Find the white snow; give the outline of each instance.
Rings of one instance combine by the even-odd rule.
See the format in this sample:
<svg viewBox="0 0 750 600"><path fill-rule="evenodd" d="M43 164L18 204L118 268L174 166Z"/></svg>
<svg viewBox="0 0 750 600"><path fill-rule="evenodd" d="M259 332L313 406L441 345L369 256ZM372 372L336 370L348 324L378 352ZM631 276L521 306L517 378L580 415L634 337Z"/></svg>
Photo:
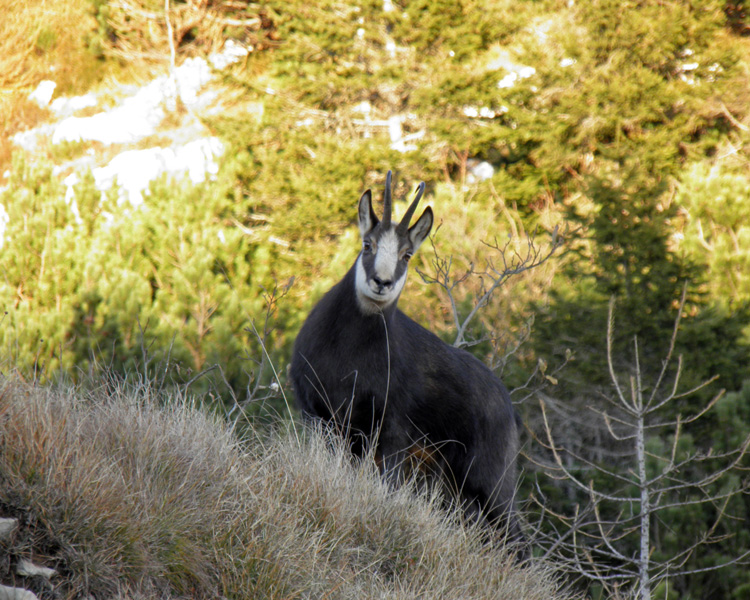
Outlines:
<svg viewBox="0 0 750 600"><path fill-rule="evenodd" d="M138 90L135 94L124 99L120 105L108 111L98 113L89 117L69 117L58 123L52 137L52 143L60 143L66 141L96 141L104 144L133 143L144 137L154 134L166 115L168 109L176 109L175 100L178 96L185 105L192 108L199 106L201 101L201 91L212 78L212 73L207 61L201 58L190 58L174 70L174 77L164 75L153 80Z"/></svg>
<svg viewBox="0 0 750 600"><path fill-rule="evenodd" d="M495 170L492 164L486 161L477 162L476 160L467 161L467 166L469 167L469 171L466 176L467 183L473 183L487 180L492 178Z"/></svg>
<svg viewBox="0 0 750 600"><path fill-rule="evenodd" d="M498 82L497 87L501 89L505 89L513 87L519 79L526 79L532 77L536 72L536 68L529 66L520 64L516 62L508 51L501 49L496 49L491 55L490 59L487 63L485 68L488 71L503 69L508 73Z"/></svg>
<svg viewBox="0 0 750 600"><path fill-rule="evenodd" d="M358 112L364 115L370 115L373 110L373 108L369 101L362 101L353 107L353 112Z"/></svg>
<svg viewBox="0 0 750 600"><path fill-rule="evenodd" d="M470 118L481 118L492 119L498 115L496 111L486 106L478 107L468 105L463 107L463 111L464 115ZM504 105L500 111L501 114L508 111Z"/></svg>
<svg viewBox="0 0 750 600"><path fill-rule="evenodd" d="M44 107L49 105L56 87L56 82L49 80L43 80L38 85L28 96L29 100L36 102L39 106Z"/></svg>
<svg viewBox="0 0 750 600"><path fill-rule="evenodd" d="M163 98L150 84L134 96L126 99L121 105L107 112L101 112L89 117L69 117L58 123L52 136L52 143L57 144L67 141L96 141L106 145L118 143L133 143L147 136L155 133L158 126L163 120L166 114L162 104Z"/></svg>
<svg viewBox="0 0 750 600"><path fill-rule="evenodd" d="M417 150L418 146L412 142L422 139L425 135L426 131L422 130L410 134L404 135L402 125L406 118L404 115L393 115L387 121L388 130L391 141L391 149L395 150L401 153L411 152Z"/></svg>
<svg viewBox="0 0 750 600"><path fill-rule="evenodd" d="M4 242L4 236L8 221L9 217L3 205L0 203L0 249L2 249Z"/></svg>
<svg viewBox="0 0 750 600"><path fill-rule="evenodd" d="M66 97L60 97L54 100L50 105L51 110L60 115L67 115L82 109L96 106L97 102L96 95L91 92L80 96Z"/></svg>
<svg viewBox="0 0 750 600"><path fill-rule="evenodd" d="M41 105L50 107L61 119L58 123L44 125L34 130L19 133L13 138L15 143L30 151L38 147L40 138L50 138L53 144L76 141L95 141L107 146L115 144L133 144L160 131L164 118L177 107L177 97L190 110L203 110L215 103L219 93L207 86L214 78L214 69L223 69L247 55L251 49L228 40L221 52L212 55L207 58L189 58L169 73L156 78L126 95L115 107L86 117L72 116L77 110L96 106L98 102L96 95L92 93L70 98L58 98L50 104L56 85L54 81L42 81L29 97ZM204 136L180 145L139 149L127 149L113 157L106 165L93 168L92 172L97 188L104 192L117 182L122 198L137 206L144 201L143 194L150 182L163 173L178 177L187 177L194 183L199 183L218 174L218 160L224 152L224 146L217 137ZM74 172L63 180L67 187L66 198L71 204L71 209L77 217L78 210L73 201L73 187L81 178ZM8 216L0 206L0 246Z"/></svg>
<svg viewBox="0 0 750 600"><path fill-rule="evenodd" d="M231 40L227 40L224 45L222 51L211 55L208 60L215 69L221 70L247 56L252 51L252 47L246 47Z"/></svg>
<svg viewBox="0 0 750 600"><path fill-rule="evenodd" d="M166 115L166 110L175 110L177 96L188 109L196 110L206 107L216 99L216 93L204 89L214 76L209 62L217 68L224 68L246 55L248 50L233 42L227 42L223 51L210 56L208 60L198 57L187 59L170 74L164 75L156 78L122 101L120 105L110 110L87 117L69 117L58 123L52 136L53 144L68 141L96 141L104 144L131 143L155 133ZM88 95L79 98L78 103L91 107L91 99Z"/></svg>
<svg viewBox="0 0 750 600"><path fill-rule="evenodd" d="M531 77L536 73L536 69L534 67L518 65L516 69L509 72L498 82L497 87L501 89L513 87L519 79L525 79Z"/></svg>
<svg viewBox="0 0 750 600"><path fill-rule="evenodd" d="M224 153L223 143L216 137L198 138L181 146L165 148L158 147L141 150L128 150L117 155L106 165L92 170L97 188L104 191L110 189L116 182L120 187L121 198L127 199L134 207L143 203L143 192L147 189L150 182L164 173L177 177L186 176L194 183L201 183L211 176L215 176L218 171L217 159ZM79 179L76 173L63 180L67 187L66 198L70 203L73 198L73 186L77 184Z"/></svg>
<svg viewBox="0 0 750 600"><path fill-rule="evenodd" d="M400 115L392 115L388 120L388 126L389 136L392 143L396 143L403 138L402 119Z"/></svg>

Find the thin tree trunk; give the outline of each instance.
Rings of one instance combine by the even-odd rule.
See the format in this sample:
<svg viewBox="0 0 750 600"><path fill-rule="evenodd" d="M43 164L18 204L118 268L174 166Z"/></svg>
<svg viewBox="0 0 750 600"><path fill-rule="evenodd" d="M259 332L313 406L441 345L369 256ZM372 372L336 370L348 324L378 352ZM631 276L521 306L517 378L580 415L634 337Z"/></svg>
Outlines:
<svg viewBox="0 0 750 600"><path fill-rule="evenodd" d="M640 381L634 385L633 400L637 411L636 438L636 449L641 506L640 513L640 548L638 569L639 573L639 584L638 599L643 600L651 600L649 567L650 557L650 515L651 511L648 478L646 467L645 430L645 423L646 409L644 409Z"/></svg>

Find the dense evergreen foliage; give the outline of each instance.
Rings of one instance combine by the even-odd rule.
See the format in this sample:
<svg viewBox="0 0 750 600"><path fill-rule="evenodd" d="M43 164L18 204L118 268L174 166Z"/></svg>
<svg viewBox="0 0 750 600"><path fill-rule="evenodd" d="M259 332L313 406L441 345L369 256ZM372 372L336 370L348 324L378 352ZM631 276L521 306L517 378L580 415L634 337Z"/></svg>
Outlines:
<svg viewBox="0 0 750 600"><path fill-rule="evenodd" d="M119 201L116 188L102 198L91 177L84 177L70 199L50 164L17 155L0 198L8 217L0 257L0 296L5 312L0 329L1 351L20 372L43 379L106 365L125 374L140 372L214 394L224 402L251 400L271 379L266 350L283 380L291 342L312 303L348 269L357 251L354 206L363 188L380 186L386 169L396 172L396 198L404 197L417 181L424 180L440 226L434 241L436 253L453 257L456 276L488 259L489 247L524 231L566 231L564 252L545 268L524 273L513 288L502 288L482 311L481 332L520 340L530 319L535 319L529 340L507 361L505 378L519 388L539 364L566 367L546 380L546 393L575 412L599 401L609 379L604 352L608 301L615 296L617 309L615 353L624 371L633 363L633 338L637 335L648 373L658 373L684 287L688 297L676 350L684 356L686 388L718 374L719 382L675 410L695 410L721 387L729 391L707 423L685 436L683 452L736 446L749 429L750 333L750 165L748 153L750 47L741 3L712 0L617 0L516 2L509 0L298 2L270 0L255 8L215 1L209 8L255 26L218 28L216 19L190 24L188 4L174 3L178 57L200 53L230 36L254 47L249 57L224 75L223 85L233 93L233 107L202 120L230 146L216 180L199 186L162 179L155 183L139 209ZM150 57L168 55L163 23L140 14L142 30L122 16L122 5L98 0L90 5L98 27L85 34L101 63L121 63L138 49ZM747 570L736 568L677 579L667 593L680 598L743 598L750 586ZM452 321L445 292L413 276L400 303L407 312L451 340ZM661 523L653 552L666 554L685 542L680 533L705 527L712 515L676 510L671 523ZM612 448L597 446L598 435L558 422L565 445L592 449L587 459L618 462ZM744 532L691 559L698 570L750 548ZM471 307L484 283L471 277L454 291L459 307ZM563 513L582 498L556 483L546 492ZM531 430L538 433L538 412L529 400L520 407ZM417 269L431 272L429 242L417 259ZM473 349L489 361L500 345L483 343ZM741 519L750 504L736 499L728 512ZM492 166L489 179L475 173L482 160ZM669 447L669 442L653 438L654 453ZM154 14L163 9L161 2L142 3Z"/></svg>

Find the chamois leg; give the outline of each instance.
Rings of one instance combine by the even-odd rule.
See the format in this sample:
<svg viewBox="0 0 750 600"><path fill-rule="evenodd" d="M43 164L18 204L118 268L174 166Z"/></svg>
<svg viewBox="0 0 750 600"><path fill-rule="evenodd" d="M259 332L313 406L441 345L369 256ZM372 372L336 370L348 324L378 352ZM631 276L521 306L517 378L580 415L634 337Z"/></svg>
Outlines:
<svg viewBox="0 0 750 600"><path fill-rule="evenodd" d="M401 486L405 480L405 463L408 457L408 438L404 431L399 428L384 426L381 430L377 440L377 451L376 455L379 459L378 464L382 475L388 484L395 488Z"/></svg>

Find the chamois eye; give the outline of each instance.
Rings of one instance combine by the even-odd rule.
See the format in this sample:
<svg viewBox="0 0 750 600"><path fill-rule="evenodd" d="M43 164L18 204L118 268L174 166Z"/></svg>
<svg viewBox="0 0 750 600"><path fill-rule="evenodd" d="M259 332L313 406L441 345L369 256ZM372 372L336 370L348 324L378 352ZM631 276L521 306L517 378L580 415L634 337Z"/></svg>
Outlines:
<svg viewBox="0 0 750 600"><path fill-rule="evenodd" d="M369 254L372 250L372 242L369 240L364 240L363 243L363 251Z"/></svg>
<svg viewBox="0 0 750 600"><path fill-rule="evenodd" d="M404 253L403 260L407 262L412 258L413 253L411 251L407 251Z"/></svg>

